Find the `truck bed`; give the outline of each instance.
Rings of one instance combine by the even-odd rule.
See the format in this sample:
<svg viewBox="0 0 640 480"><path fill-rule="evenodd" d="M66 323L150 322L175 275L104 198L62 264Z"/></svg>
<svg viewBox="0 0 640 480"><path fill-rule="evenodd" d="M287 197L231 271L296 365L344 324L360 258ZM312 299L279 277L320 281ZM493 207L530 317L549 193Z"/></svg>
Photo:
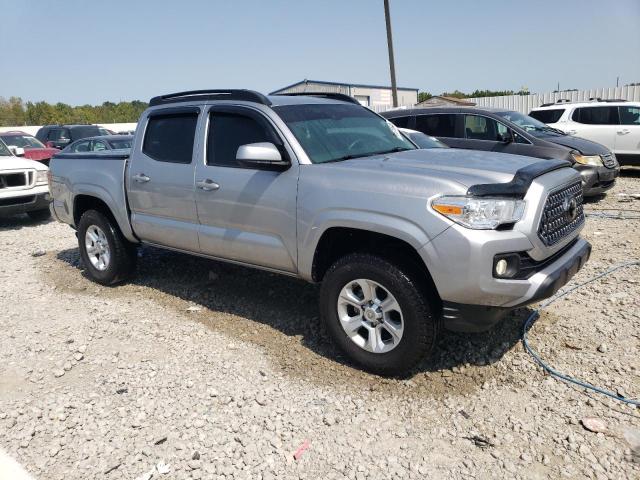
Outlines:
<svg viewBox="0 0 640 480"><path fill-rule="evenodd" d="M50 166L52 171L51 190L53 198L52 211L56 218L75 227L77 219L73 218L74 202L81 201L84 194L98 199L105 203L113 214L124 236L130 241L138 242L132 231L128 216L129 212L126 193L126 170L131 149L122 149L97 152L67 153L59 153L52 158Z"/></svg>

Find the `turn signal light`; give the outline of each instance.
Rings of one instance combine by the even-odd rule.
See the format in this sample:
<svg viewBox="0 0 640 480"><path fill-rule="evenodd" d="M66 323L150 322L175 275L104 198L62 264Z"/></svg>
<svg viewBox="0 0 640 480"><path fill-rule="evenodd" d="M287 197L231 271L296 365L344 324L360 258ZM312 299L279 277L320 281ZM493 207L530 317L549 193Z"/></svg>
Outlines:
<svg viewBox="0 0 640 480"><path fill-rule="evenodd" d="M431 207L438 212L444 215L462 215L462 209L460 206L452 205L439 204L435 204Z"/></svg>

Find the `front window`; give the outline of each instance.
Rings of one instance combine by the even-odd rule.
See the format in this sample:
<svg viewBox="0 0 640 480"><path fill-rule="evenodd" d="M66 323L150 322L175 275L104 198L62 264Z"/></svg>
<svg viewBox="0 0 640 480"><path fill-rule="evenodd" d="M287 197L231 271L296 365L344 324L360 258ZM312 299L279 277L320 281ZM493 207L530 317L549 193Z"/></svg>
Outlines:
<svg viewBox="0 0 640 480"><path fill-rule="evenodd" d="M46 148L43 144L34 137L27 135L8 135L6 136L0 136L5 143L12 146L23 148Z"/></svg>
<svg viewBox="0 0 640 480"><path fill-rule="evenodd" d="M13 156L13 155L9 150L5 144L0 139L0 156Z"/></svg>
<svg viewBox="0 0 640 480"><path fill-rule="evenodd" d="M529 116L536 119L545 124L550 124L558 122L564 113L565 109L547 109L543 110L538 110L530 112ZM510 112L504 112L507 113L512 113Z"/></svg>
<svg viewBox="0 0 640 480"><path fill-rule="evenodd" d="M561 131L553 128L530 116L514 111L506 111L504 112L496 112L497 115L519 126L519 127L537 137L552 136L559 136L566 135Z"/></svg>
<svg viewBox="0 0 640 480"><path fill-rule="evenodd" d="M634 106L619 107L620 123L623 125L640 125L640 107Z"/></svg>
<svg viewBox="0 0 640 480"><path fill-rule="evenodd" d="M276 106L274 109L291 130L313 163L323 163L394 152L417 148L404 137L392 123L382 118L365 108L354 105L340 104L305 104L299 105Z"/></svg>

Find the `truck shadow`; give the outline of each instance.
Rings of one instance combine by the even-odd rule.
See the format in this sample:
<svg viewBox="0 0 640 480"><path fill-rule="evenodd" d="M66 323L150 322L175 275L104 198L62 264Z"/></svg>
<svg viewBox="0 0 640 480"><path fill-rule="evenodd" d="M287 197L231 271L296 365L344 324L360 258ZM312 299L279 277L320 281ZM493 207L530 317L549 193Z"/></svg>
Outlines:
<svg viewBox="0 0 640 480"><path fill-rule="evenodd" d="M151 298L167 310L174 309L186 314L189 306L196 307L193 318L240 341L249 341L265 348L287 370L298 370L302 376L312 375L309 370L319 369L336 374L334 363L344 366L352 366L321 334L318 314L318 287L299 280L275 274L144 246L139 252L140 259L136 276L129 283L110 289L92 283L87 288L88 279L78 276L77 281L82 283L81 289L88 294L94 293L120 295L129 292L139 295L142 288L145 298ZM519 341L522 325L530 310L521 309L515 311L504 321L489 331L476 334L465 334L443 331L438 341L434 354L419 365L410 377L439 371L445 378L453 367L482 367L496 362ZM58 252L57 258L75 269L83 270L77 248ZM67 273L56 281L60 287L78 291ZM485 378L477 378L474 383L483 382ZM472 376L485 377L480 374Z"/></svg>
<svg viewBox="0 0 640 480"><path fill-rule="evenodd" d="M23 228L35 226L44 225L53 221L51 218L43 221L41 220L35 220L31 219L27 214L23 214L6 217L0 217L0 231L18 230Z"/></svg>

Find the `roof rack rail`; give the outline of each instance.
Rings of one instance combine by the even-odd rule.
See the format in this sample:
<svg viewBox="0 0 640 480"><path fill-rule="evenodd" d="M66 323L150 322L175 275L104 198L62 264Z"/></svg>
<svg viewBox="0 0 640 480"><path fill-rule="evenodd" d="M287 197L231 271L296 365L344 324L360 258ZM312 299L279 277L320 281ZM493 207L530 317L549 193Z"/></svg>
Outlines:
<svg viewBox="0 0 640 480"><path fill-rule="evenodd" d="M196 90L173 93L154 97L149 101L149 106L154 106L173 103L182 102L204 100L238 100L259 103L265 105L272 105L266 96L256 91L243 89L206 89L204 90Z"/></svg>
<svg viewBox="0 0 640 480"><path fill-rule="evenodd" d="M310 96L326 98L330 99L343 101L359 105L361 105L360 102L353 97L345 94L340 93L324 92L292 92L290 93L279 93L274 95L281 96Z"/></svg>

